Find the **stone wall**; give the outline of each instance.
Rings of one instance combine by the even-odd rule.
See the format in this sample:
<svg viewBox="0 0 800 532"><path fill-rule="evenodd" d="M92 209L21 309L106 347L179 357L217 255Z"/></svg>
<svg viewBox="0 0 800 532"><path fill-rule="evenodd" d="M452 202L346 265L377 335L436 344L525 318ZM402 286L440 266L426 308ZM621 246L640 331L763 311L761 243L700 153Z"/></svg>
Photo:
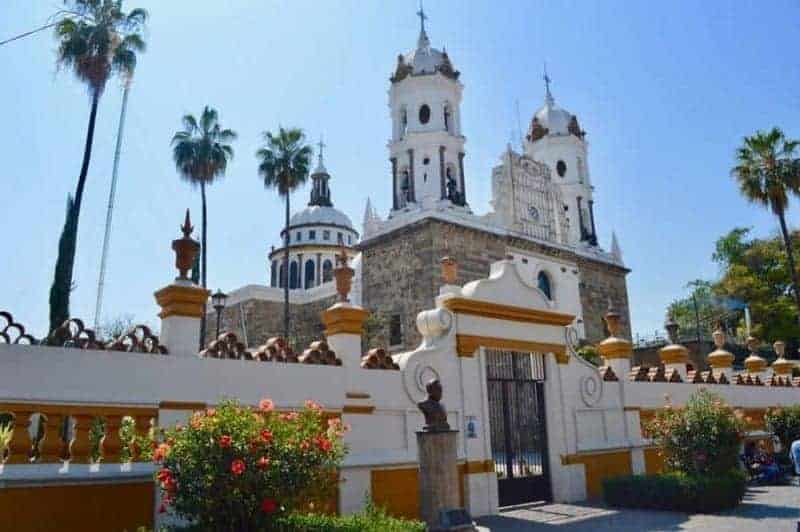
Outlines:
<svg viewBox="0 0 800 532"><path fill-rule="evenodd" d="M602 316L607 312L609 297L622 317L622 334L629 338L631 333L626 278L627 269L581 257L569 251L551 247L521 238L505 236L434 219L425 219L368 241L358 246L362 253L362 298L364 308L387 315L400 314L402 318L403 336L402 350L415 348L421 339L415 325L416 313L433 307L441 283L439 261L445 254L455 258L459 265L457 284L461 285L487 276L493 262L503 259L509 249L524 250L576 262L581 273L580 295L583 308L587 340L594 344L606 337Z"/></svg>
<svg viewBox="0 0 800 532"><path fill-rule="evenodd" d="M221 332L233 331L243 343L246 337L248 348L255 348L265 343L270 337L283 336L283 323L284 313L282 301L272 301L256 299L250 299L225 308L222 313ZM290 304L290 345L297 350L302 350L312 342L323 338L324 327L320 317L321 312L334 304L336 296L329 296L313 302L302 304ZM208 315L206 333L207 345L216 334L216 312L212 310ZM245 336L243 329L243 321L247 329Z"/></svg>

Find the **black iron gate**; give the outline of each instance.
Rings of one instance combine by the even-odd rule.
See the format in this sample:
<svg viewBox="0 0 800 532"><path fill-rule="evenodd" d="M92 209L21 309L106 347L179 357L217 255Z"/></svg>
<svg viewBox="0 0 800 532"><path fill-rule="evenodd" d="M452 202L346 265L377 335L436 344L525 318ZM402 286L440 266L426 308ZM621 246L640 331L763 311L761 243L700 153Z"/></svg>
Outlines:
<svg viewBox="0 0 800 532"><path fill-rule="evenodd" d="M542 355L508 351L486 350L488 396L492 452L498 479L499 505L504 506L550 499L551 493L547 453L547 443L544 400L544 367Z"/></svg>

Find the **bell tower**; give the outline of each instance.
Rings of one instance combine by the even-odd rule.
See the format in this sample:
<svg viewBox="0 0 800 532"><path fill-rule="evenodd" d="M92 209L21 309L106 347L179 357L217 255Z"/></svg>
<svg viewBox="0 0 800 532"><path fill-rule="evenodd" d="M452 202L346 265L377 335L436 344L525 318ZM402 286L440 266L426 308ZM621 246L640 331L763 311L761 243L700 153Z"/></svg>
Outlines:
<svg viewBox="0 0 800 532"><path fill-rule="evenodd" d="M545 163L551 170L553 181L560 187L563 200L562 208L568 220L568 243L573 244L586 244L597 247L597 238L595 226L593 191L588 168L588 143L585 138L586 133L580 127L576 116L557 105L550 89L551 81L545 69L544 78L546 91L544 104L535 114L531 122L524 145L524 152L532 158Z"/></svg>
<svg viewBox="0 0 800 532"><path fill-rule="evenodd" d="M420 31L416 48L405 55L398 55L396 70L390 79L389 102L392 124L392 134L388 145L391 165L393 202L390 217L400 212L423 210L442 207L467 209L464 173L465 138L462 134L460 108L463 86L459 81L459 72L455 70L446 52L432 47L425 28L426 16L421 6L417 14L420 19Z"/></svg>

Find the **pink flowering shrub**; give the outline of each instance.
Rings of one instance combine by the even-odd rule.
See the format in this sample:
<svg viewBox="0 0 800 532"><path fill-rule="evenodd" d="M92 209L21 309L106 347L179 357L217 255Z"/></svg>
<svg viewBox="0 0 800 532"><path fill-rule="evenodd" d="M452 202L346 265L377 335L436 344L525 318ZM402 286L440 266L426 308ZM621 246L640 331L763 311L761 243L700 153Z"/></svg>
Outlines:
<svg viewBox="0 0 800 532"><path fill-rule="evenodd" d="M309 400L301 412L275 413L272 401L265 399L254 409L230 400L223 401L218 408L195 413L186 427L178 426L166 432L164 441L153 452L154 460L160 465L155 477L161 491L163 504L159 511L170 511L205 530L266 530L282 514L296 509L300 503L335 487L338 468L345 453L342 438L345 429L338 418L326 418L321 406Z"/></svg>
<svg viewBox="0 0 800 532"><path fill-rule="evenodd" d="M646 426L646 431L658 446L664 458L666 469L691 475L727 473L737 468L740 445L745 432L744 421L717 395L705 390L700 390L689 399L684 407L675 408L668 405L657 413L653 420Z"/></svg>

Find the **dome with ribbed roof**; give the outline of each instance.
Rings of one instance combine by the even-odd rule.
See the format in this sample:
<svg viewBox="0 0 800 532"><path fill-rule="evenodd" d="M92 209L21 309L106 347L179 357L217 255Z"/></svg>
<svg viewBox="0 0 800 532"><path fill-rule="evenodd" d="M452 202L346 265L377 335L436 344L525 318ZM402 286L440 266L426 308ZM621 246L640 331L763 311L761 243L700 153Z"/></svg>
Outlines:
<svg viewBox="0 0 800 532"><path fill-rule="evenodd" d="M530 126L527 137L529 141L535 141L546 136L562 136L573 135L579 138L583 138L585 134L581 129L577 120L577 116L557 105L550 91L548 86L544 105L535 113Z"/></svg>
<svg viewBox="0 0 800 532"><path fill-rule="evenodd" d="M331 206L311 205L298 212L291 216L290 221L290 226L305 225L333 225L353 229L353 225L349 217L341 211Z"/></svg>
<svg viewBox="0 0 800 532"><path fill-rule="evenodd" d="M453 66L446 51L433 48L425 30L424 21L427 18L421 10L417 13L421 18L421 29L416 48L404 55L399 55L396 69L391 78L391 82L398 82L409 76L431 75L438 73L456 81L460 74Z"/></svg>

